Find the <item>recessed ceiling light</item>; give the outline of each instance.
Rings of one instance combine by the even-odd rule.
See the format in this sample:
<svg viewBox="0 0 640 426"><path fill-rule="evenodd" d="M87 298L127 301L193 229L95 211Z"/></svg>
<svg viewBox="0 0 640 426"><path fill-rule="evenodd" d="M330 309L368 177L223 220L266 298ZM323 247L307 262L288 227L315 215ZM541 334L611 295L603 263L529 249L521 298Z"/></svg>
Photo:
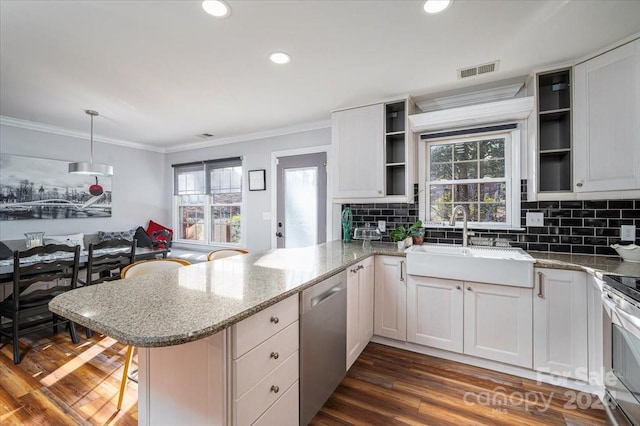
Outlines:
<svg viewBox="0 0 640 426"><path fill-rule="evenodd" d="M206 0L202 2L203 9L209 14L219 18L223 18L229 16L231 11L229 6L225 2L221 0Z"/></svg>
<svg viewBox="0 0 640 426"><path fill-rule="evenodd" d="M424 11L431 14L438 13L446 9L450 4L452 0L426 0L423 7Z"/></svg>
<svg viewBox="0 0 640 426"><path fill-rule="evenodd" d="M278 64L286 64L290 62L291 62L291 56L285 52L274 52L269 55L270 60L275 63Z"/></svg>

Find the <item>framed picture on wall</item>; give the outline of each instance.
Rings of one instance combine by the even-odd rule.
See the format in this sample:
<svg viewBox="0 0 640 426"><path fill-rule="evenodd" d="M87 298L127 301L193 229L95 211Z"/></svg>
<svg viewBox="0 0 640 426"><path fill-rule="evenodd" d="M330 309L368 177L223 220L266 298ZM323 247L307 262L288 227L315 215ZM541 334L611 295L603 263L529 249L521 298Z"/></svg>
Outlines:
<svg viewBox="0 0 640 426"><path fill-rule="evenodd" d="M266 190L266 173L265 169L260 169L258 170L251 170L248 172L249 188L250 191L262 191Z"/></svg>

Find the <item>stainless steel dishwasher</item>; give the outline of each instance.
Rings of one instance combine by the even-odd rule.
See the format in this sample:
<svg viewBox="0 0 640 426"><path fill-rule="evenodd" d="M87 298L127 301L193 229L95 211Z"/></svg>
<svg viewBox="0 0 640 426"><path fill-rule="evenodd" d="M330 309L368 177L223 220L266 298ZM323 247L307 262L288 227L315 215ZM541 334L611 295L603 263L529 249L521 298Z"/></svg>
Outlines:
<svg viewBox="0 0 640 426"><path fill-rule="evenodd" d="M301 344L300 365L300 425L307 425L323 405L339 384L346 374L346 318L347 290L346 284L347 276L346 271L335 275L303 291L301 297L301 317L300 340Z"/></svg>

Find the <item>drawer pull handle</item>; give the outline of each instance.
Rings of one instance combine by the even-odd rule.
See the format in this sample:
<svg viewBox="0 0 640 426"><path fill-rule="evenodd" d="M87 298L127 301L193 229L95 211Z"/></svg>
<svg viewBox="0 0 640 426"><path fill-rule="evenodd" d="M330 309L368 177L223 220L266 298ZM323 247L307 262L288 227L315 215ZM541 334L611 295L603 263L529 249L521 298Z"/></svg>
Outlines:
<svg viewBox="0 0 640 426"><path fill-rule="evenodd" d="M272 323L277 324L279 323L279 318L274 316L272 316L270 320Z"/></svg>
<svg viewBox="0 0 640 426"><path fill-rule="evenodd" d="M277 394L279 391L279 387L275 385L272 385L270 390L275 393Z"/></svg>
<svg viewBox="0 0 640 426"><path fill-rule="evenodd" d="M275 352L271 352L270 357L276 360L279 358L279 353Z"/></svg>

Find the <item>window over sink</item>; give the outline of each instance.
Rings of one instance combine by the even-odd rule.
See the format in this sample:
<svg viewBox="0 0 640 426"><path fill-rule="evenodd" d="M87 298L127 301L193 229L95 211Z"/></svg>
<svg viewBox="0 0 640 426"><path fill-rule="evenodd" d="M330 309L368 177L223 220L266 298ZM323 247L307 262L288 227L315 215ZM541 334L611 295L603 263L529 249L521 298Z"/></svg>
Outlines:
<svg viewBox="0 0 640 426"><path fill-rule="evenodd" d="M511 125L497 126L488 132L478 133L471 130L432 133L421 136L421 155L420 170L421 180L424 185L420 194L420 215L426 227L448 227L455 206L462 205L467 212L469 228L520 228L519 141L519 132L515 124Z"/></svg>
<svg viewBox="0 0 640 426"><path fill-rule="evenodd" d="M175 239L179 241L200 243L210 245L224 245L237 246L241 245L242 175L242 160L239 157L185 164L174 165L174 227L177 231Z"/></svg>

